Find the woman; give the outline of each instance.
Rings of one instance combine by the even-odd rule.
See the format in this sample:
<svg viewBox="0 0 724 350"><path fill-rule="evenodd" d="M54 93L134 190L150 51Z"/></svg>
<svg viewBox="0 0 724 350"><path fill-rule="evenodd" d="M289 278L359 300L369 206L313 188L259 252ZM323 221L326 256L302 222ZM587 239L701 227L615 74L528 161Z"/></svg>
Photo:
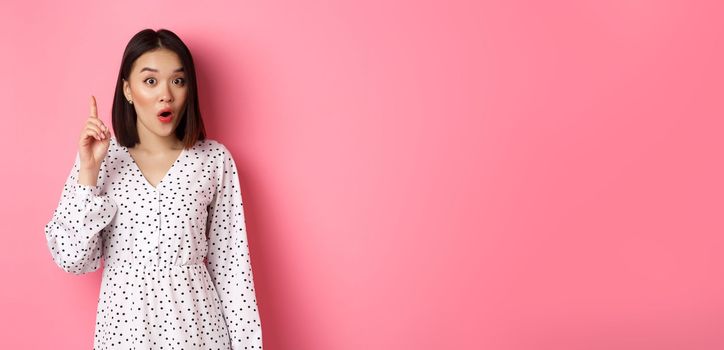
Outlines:
<svg viewBox="0 0 724 350"><path fill-rule="evenodd" d="M83 274L99 269L102 256L104 265L96 318L94 349L262 349L261 323L257 307L236 163L228 149L220 142L206 138L199 108L195 70L191 55L185 44L172 31L144 29L131 39L124 52L113 101L112 118L115 137L98 117L95 97L90 98L90 116L81 132L78 151L57 208L45 228L48 246L55 263L68 273Z"/></svg>

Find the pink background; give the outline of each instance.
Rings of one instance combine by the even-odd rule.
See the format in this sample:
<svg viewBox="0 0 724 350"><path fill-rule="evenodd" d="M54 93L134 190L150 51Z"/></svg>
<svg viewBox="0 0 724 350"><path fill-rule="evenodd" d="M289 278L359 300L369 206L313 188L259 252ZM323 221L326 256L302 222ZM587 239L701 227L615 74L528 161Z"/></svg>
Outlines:
<svg viewBox="0 0 724 350"><path fill-rule="evenodd" d="M4 137L0 139L2 211L0 348L89 349L92 342L101 271L80 277L67 274L53 264L43 234L73 160L91 94L97 95L100 117L110 125L110 104L123 49L132 35L145 27L173 29L189 46L197 63L202 110L211 137L227 144L239 164L265 349L724 349L724 168L723 161L724 5L716 1L390 1L258 1L254 2L166 1L0 3L0 94Z"/></svg>

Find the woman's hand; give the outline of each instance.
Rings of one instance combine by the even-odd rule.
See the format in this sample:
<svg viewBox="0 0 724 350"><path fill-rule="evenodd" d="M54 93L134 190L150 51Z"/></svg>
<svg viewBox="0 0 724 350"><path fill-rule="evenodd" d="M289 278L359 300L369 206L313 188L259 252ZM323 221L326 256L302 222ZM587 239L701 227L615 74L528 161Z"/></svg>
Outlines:
<svg viewBox="0 0 724 350"><path fill-rule="evenodd" d="M84 129L82 130L79 142L79 153L81 168L97 172L100 168L109 148L111 134L109 130L98 117L96 102L94 96L91 96L90 105L90 115L86 122Z"/></svg>

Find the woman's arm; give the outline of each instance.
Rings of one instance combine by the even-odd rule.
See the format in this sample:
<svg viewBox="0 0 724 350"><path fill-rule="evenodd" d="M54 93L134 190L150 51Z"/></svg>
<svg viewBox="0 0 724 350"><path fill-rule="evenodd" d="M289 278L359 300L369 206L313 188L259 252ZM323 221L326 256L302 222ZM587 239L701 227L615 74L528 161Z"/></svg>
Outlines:
<svg viewBox="0 0 724 350"><path fill-rule="evenodd" d="M243 209L238 177L234 161L229 151L222 144L223 156L223 163L219 168L217 174L217 190L208 210L207 224L208 250L206 265L220 299L223 314L232 343L231 350L262 349L262 327L257 305Z"/></svg>
<svg viewBox="0 0 724 350"><path fill-rule="evenodd" d="M111 221L117 212L117 205L108 195L100 195L100 187L96 185L98 171L81 171L79 155L76 154L75 163L66 181L58 204L50 221L46 224L44 229L49 250L55 263L65 271L71 273L80 275L97 270L100 266L100 259L102 255L102 241L100 233Z"/></svg>

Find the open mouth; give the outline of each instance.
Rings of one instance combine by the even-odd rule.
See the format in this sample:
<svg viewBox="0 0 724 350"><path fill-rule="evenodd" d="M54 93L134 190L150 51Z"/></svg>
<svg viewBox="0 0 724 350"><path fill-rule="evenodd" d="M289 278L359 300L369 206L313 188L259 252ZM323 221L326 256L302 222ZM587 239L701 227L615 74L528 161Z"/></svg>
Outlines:
<svg viewBox="0 0 724 350"><path fill-rule="evenodd" d="M173 118L173 113L170 111L164 111L159 114L158 117L162 122L170 122Z"/></svg>

